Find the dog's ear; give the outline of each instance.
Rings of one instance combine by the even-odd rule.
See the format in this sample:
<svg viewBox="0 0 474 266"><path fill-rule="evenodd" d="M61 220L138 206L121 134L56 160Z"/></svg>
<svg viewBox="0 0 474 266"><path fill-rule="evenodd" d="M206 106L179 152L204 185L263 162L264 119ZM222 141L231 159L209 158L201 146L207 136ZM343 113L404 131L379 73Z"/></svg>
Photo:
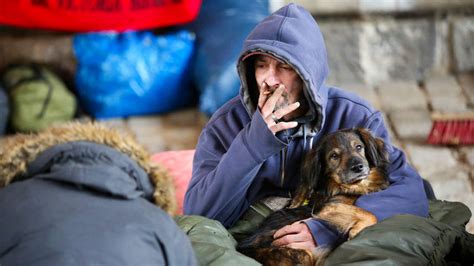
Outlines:
<svg viewBox="0 0 474 266"><path fill-rule="evenodd" d="M294 197L293 198L291 203L290 208L295 208L300 206L304 204L305 200L309 199L318 184L318 177L320 177L322 173L322 160L319 149L313 148L310 152L306 154L304 161L301 168L301 179Z"/></svg>
<svg viewBox="0 0 474 266"><path fill-rule="evenodd" d="M369 167L383 168L387 168L389 163L389 157L383 140L379 138L375 138L368 130L359 128L355 130L364 144L365 146L365 155L369 163Z"/></svg>

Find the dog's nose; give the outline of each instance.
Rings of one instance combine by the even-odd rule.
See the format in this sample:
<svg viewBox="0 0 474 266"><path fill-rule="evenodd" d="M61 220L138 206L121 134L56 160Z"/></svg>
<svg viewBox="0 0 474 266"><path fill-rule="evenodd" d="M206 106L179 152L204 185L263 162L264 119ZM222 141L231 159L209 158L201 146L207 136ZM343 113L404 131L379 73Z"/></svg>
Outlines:
<svg viewBox="0 0 474 266"><path fill-rule="evenodd" d="M363 171L364 167L364 165L362 164L358 164L354 165L350 168L352 172L357 173L361 173Z"/></svg>

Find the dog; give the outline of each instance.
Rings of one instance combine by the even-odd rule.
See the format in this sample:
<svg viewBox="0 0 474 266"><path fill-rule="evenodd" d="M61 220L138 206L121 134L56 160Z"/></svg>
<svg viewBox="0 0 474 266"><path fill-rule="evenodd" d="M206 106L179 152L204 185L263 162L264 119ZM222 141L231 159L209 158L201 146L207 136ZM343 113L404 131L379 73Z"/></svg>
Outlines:
<svg viewBox="0 0 474 266"><path fill-rule="evenodd" d="M238 251L255 259L265 265L322 265L329 254L339 243L332 247L318 247L314 250L306 250L272 246L273 236L276 231L286 225L313 217L324 220L352 239L365 228L378 222L373 214L354 205L359 196L385 189L389 185L388 176L389 160L385 145L382 139L376 138L366 129L356 128L358 129L344 129L325 135L305 157L302 168L302 177L289 207L280 210L273 213L264 220L255 233L243 240L237 246Z"/></svg>

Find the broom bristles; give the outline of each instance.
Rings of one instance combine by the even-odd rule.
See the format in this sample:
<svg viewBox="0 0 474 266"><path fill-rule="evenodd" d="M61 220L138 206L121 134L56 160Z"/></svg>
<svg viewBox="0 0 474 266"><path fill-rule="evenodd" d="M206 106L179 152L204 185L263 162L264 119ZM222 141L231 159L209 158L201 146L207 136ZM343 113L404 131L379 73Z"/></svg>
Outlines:
<svg viewBox="0 0 474 266"><path fill-rule="evenodd" d="M474 113L461 113L457 114L432 114L433 125L428 138L428 143L433 144L460 145L467 145L474 144Z"/></svg>

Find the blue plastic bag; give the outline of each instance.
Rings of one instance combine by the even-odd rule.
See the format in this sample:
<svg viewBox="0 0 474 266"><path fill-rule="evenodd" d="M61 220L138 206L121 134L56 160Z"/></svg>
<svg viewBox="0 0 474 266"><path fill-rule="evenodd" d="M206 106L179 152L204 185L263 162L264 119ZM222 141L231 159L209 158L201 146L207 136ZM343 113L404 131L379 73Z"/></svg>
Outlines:
<svg viewBox="0 0 474 266"><path fill-rule="evenodd" d="M229 0L222 0L218 1L210 0L203 0L202 7L197 20L190 26L196 33L198 44L196 50L196 57L193 72L193 77L200 94L200 110L208 115L212 114L221 106L230 99L238 94L240 86L240 82L237 72L236 64L241 51L244 40L254 27L259 22L269 15L269 7L268 0L241 1Z"/></svg>
<svg viewBox="0 0 474 266"><path fill-rule="evenodd" d="M149 32L103 33L80 34L74 37L74 50L78 63L76 78L76 85L80 102L85 111L97 118L119 117L167 112L188 105L193 102L193 94L191 89L190 64L194 48L195 35L185 30L174 33L157 36Z"/></svg>

